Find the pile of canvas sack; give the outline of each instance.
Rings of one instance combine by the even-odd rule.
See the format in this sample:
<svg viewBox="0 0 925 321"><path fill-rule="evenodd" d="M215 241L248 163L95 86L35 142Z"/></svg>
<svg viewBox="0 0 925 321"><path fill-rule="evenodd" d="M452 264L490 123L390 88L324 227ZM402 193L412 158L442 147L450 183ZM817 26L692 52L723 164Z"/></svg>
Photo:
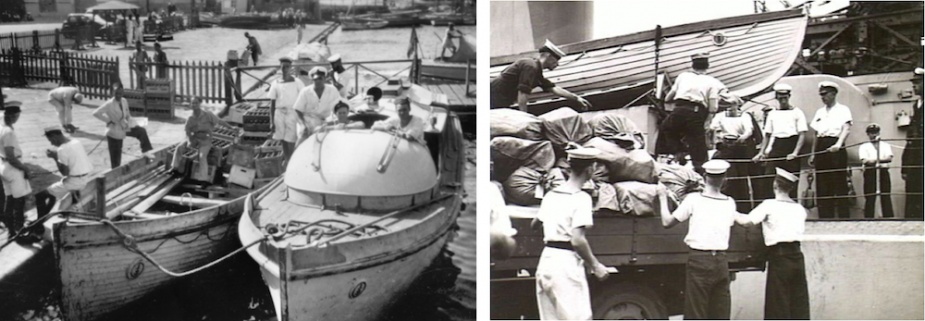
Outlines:
<svg viewBox="0 0 925 321"><path fill-rule="evenodd" d="M671 209L689 193L702 190L703 179L690 168L676 165L659 164L642 148L644 142L635 124L624 116L611 112L600 113L587 120L570 108L563 107L538 116L507 108L491 110L491 145L492 179L502 183L505 200L508 204L527 205L538 205L546 192L565 182L570 172L565 150L572 147L580 146L597 148L602 152L592 170L592 179L582 188L590 193L595 200L594 209L600 213L645 216L659 215L658 188L667 188Z"/></svg>

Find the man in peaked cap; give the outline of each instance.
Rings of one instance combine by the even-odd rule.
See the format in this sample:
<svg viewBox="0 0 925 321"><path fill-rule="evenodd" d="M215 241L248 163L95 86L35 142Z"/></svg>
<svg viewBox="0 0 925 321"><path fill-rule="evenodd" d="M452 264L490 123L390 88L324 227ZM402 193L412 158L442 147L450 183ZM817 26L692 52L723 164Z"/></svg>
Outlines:
<svg viewBox="0 0 925 321"><path fill-rule="evenodd" d="M540 58L525 58L519 59L504 69L499 76L491 81L491 90L490 94L491 108L504 108L511 107L515 102L520 110L526 112L529 95L535 87L539 87L548 92L580 104L582 110L586 110L592 106L587 100L564 89L557 86L543 76L543 69L554 70L558 65L558 60L565 56L565 52L547 39L545 45L539 49Z"/></svg>
<svg viewBox="0 0 925 321"><path fill-rule="evenodd" d="M584 276L587 269L601 281L608 277L608 270L593 254L585 236L585 230L593 226L592 207L592 198L580 188L590 179L592 167L601 150L593 148L579 148L567 151L569 164L573 172L566 183L555 188L544 196L538 212L530 225L535 229L541 225L545 244L536 271L536 291L540 320L590 320L592 316L590 297L587 280Z"/></svg>
<svg viewBox="0 0 925 321"><path fill-rule="evenodd" d="M312 84L307 86L301 90L293 105L293 109L297 116L297 130L299 134L297 144L312 134L316 128L324 124L324 120L333 113L334 107L340 100L341 96L337 88L325 82L325 78L327 71L324 67L316 66L309 71L309 75L312 80Z"/></svg>
<svg viewBox="0 0 925 321"><path fill-rule="evenodd" d="M273 134L272 138L282 142L284 155L284 159L288 161L294 151L299 134L297 126L298 121L295 113L293 107L299 94L305 87L301 80L294 77L291 66L292 60L286 56L279 59L280 63L281 78L271 84L266 98L274 100L275 104L271 105L273 118Z"/></svg>
<svg viewBox="0 0 925 321"><path fill-rule="evenodd" d="M669 228L689 220L689 229L684 241L690 248L686 271L684 319L729 319L731 312L731 300L729 288L730 279L726 254L732 225L741 220L733 199L721 193L721 188L726 178L726 172L730 165L727 161L714 159L704 163L705 188L701 193L688 195L673 213L668 210L666 189L660 186L659 191L660 213L663 226Z"/></svg>
<svg viewBox="0 0 925 321"><path fill-rule="evenodd" d="M83 146L79 140L65 136L60 127L56 126L45 127L45 136L55 149L46 150L46 156L55 160L57 166L62 179L36 195L36 205L38 216L41 217L50 212L56 201L71 192L81 190L89 180L93 166Z"/></svg>
<svg viewBox="0 0 925 321"><path fill-rule="evenodd" d="M905 182L905 192L910 194L906 195L905 217L923 218L923 202L925 202L925 198L923 198L923 158L925 158L923 139L925 132L925 122L923 118L925 111L923 111L923 97L925 97L925 92L923 92L923 75L925 75L925 69L921 68L914 68L912 82L914 91L919 97L913 104L911 121L907 130L907 143L902 156L902 177Z"/></svg>
<svg viewBox="0 0 925 321"><path fill-rule="evenodd" d="M809 156L808 160L810 164L815 166L817 180L816 184L818 192L818 212L820 218L849 218L850 214L847 199L848 191L847 180L848 174L847 170L848 162L847 152L844 148L849 131L853 121L851 113L848 107L837 102L836 97L840 88L836 83L829 81L823 81L818 84L819 94L824 106L818 109L809 125L816 131L816 138L813 145L814 154Z"/></svg>
<svg viewBox="0 0 925 321"><path fill-rule="evenodd" d="M695 170L699 173L703 173L702 166L707 159L706 132L704 126L711 114L717 112L721 97L731 97L725 85L715 78L706 74L709 64L709 52L699 52L691 55L692 71L685 71L678 75L670 91L666 96L665 101L674 102L675 108L663 122L659 130L659 137L656 143L656 154L674 154L676 159L683 163L683 155L685 150L690 154Z"/></svg>
<svg viewBox="0 0 925 321"><path fill-rule="evenodd" d="M773 88L779 105L778 109L770 110L766 118L764 126L764 139L758 155L752 160L758 161L768 158L773 159L767 162L766 174L773 174L776 168L782 168L798 176L800 169L800 159L797 157L805 141L805 134L808 128L804 112L800 109L790 104L792 86L778 82ZM790 196L795 198L797 189L793 189Z"/></svg>
<svg viewBox="0 0 925 321"><path fill-rule="evenodd" d="M795 189L798 184L798 177L787 170L780 168L775 168L776 175L773 185L775 197L764 201L746 216L742 215L736 221L743 226L762 224L763 235L768 251L768 264L764 314L764 319L810 319L809 302L804 260L800 245L805 230L806 210L789 196L791 190Z"/></svg>

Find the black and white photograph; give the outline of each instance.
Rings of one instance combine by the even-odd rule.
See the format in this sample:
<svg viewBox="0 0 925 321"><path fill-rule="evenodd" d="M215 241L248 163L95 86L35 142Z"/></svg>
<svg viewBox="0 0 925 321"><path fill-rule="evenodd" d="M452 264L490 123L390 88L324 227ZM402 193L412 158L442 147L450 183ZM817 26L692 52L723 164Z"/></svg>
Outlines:
<svg viewBox="0 0 925 321"><path fill-rule="evenodd" d="M651 0L647 1L490 1L490 116L490 177L479 177L490 218L488 264L490 319L586 320L591 319L923 319L925 302L923 203L923 2L775 1L705 1Z"/></svg>
<svg viewBox="0 0 925 321"><path fill-rule="evenodd" d="M476 101L477 5L473 0L4 0L0 6L0 101L4 122L0 128L0 176L5 197L0 199L0 321L171 320L293 321L312 320L476 320Z"/></svg>

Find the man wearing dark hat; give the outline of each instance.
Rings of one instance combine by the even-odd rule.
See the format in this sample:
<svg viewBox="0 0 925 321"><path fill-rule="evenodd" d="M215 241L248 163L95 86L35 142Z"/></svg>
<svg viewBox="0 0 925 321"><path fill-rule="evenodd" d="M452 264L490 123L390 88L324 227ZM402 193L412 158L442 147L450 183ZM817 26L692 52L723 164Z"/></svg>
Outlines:
<svg viewBox="0 0 925 321"><path fill-rule="evenodd" d="M299 134L298 142L300 142L312 134L317 127L324 124L324 120L333 113L334 106L340 101L341 96L337 89L332 85L326 83L325 78L327 71L324 67L316 66L310 70L309 75L313 81L312 85L303 88L296 99L293 108L297 116L297 130Z"/></svg>
<svg viewBox="0 0 925 321"><path fill-rule="evenodd" d="M727 161L714 159L703 164L705 187L702 193L688 195L673 213L668 210L666 189L659 187L660 214L663 226L669 228L689 220L689 229L684 241L690 248L686 271L684 319L729 319L731 311L731 300L729 288L730 279L726 254L732 225L737 222L738 213L733 199L721 193L721 188L726 178L726 172L730 165Z"/></svg>
<svg viewBox="0 0 925 321"><path fill-rule="evenodd" d="M536 294L540 320L590 320L592 316L589 288L585 276L588 270L599 280L607 279L608 275L607 267L600 263L593 253L585 236L585 230L593 226L592 198L581 188L590 178L593 165L600 151L594 148L579 148L566 151L572 174L566 182L552 190L544 196L538 212L530 225L535 229L541 227L545 244L536 271Z"/></svg>
<svg viewBox="0 0 925 321"><path fill-rule="evenodd" d="M719 107L719 99L735 100L728 92L725 85L715 78L706 74L709 64L709 53L701 52L691 56L693 70L680 73L664 101L674 102L675 108L663 122L659 130L659 137L656 143L656 154L674 154L676 160L683 163L685 149L690 154L695 170L699 173L703 173L702 166L707 159L707 150L705 132L705 125L711 113L715 113Z"/></svg>
<svg viewBox="0 0 925 321"><path fill-rule="evenodd" d="M93 166L81 142L76 139L68 138L58 126L45 127L45 135L49 142L57 148L47 150L46 155L55 161L62 179L36 195L36 202L37 213L40 218L50 212L56 201L73 191L78 191L85 187L90 178Z"/></svg>
<svg viewBox="0 0 925 321"><path fill-rule="evenodd" d="M893 218L893 211L891 189L891 182L889 172L889 164L893 159L892 147L886 142L880 141L880 126L875 123L871 123L866 129L869 141L860 145L858 149L858 157L864 168L863 174L864 180L863 184L865 199L865 218L875 218L875 206L878 195L880 196L882 209L882 217L887 218Z"/></svg>
<svg viewBox="0 0 925 321"><path fill-rule="evenodd" d="M907 130L907 143L902 155L902 177L905 182L906 201L905 210L905 217L923 218L923 202L925 202L923 195L923 158L925 158L923 139L925 132L925 124L923 106L923 97L925 97L925 92L923 92L923 74L925 74L925 69L921 68L916 68L913 73L912 83L914 91L919 97L913 105L911 121Z"/></svg>
<svg viewBox="0 0 925 321"><path fill-rule="evenodd" d="M814 154L809 156L808 160L810 164L815 166L817 179L816 184L818 192L818 212L820 218L849 218L850 214L847 197L848 193L847 151L844 147L852 122L852 116L848 107L837 102L836 97L840 87L832 81L823 81L818 84L820 98L825 105L817 110L809 126L816 131L816 138L813 145Z"/></svg>
<svg viewBox="0 0 925 321"><path fill-rule="evenodd" d="M291 65L292 61L289 57L283 57L279 59L282 78L272 83L268 92L267 98L274 100L275 104L270 106L275 109L270 112L273 116L273 134L272 138L282 142L283 149L285 160L289 160L293 154L298 137L297 117L293 107L299 94L305 86L301 81L293 77Z"/></svg>
<svg viewBox="0 0 925 321"><path fill-rule="evenodd" d="M773 183L775 198L764 201L746 216L739 215L736 222L744 226L762 224L763 235L768 251L768 262L765 298L764 319L802 319L806 320L810 319L809 300L804 260L800 245L805 230L806 210L789 196L789 191L796 188L798 181L797 176L782 168L775 168L776 176Z"/></svg>
<svg viewBox="0 0 925 321"><path fill-rule="evenodd" d="M772 159L766 163L766 174L772 174L777 167L782 168L795 175L799 175L800 169L800 160L797 156L804 143L805 134L808 129L806 118L802 110L791 105L789 101L793 89L790 85L779 83L774 86L775 97L779 104L779 108L768 112L764 126L764 139L758 155L752 159L758 161L768 158ZM791 189L791 198L796 197L796 189Z"/></svg>
<svg viewBox="0 0 925 321"><path fill-rule="evenodd" d="M491 101L491 108L507 108L516 102L519 109L526 112L529 95L535 87L540 87L545 91L576 102L581 105L581 110L586 110L592 106L587 100L564 89L557 86L543 76L543 69L554 70L558 65L558 61L566 54L547 39L545 45L539 49L540 57L519 59L503 70L499 76L491 81L490 97Z"/></svg>
<svg viewBox="0 0 925 321"><path fill-rule="evenodd" d="M13 126L19 119L21 110L19 106L13 105L7 105L4 111L4 122L0 128L0 176L5 196L5 207L3 211L3 222L6 227L11 238L18 233L25 223L24 209L26 197L30 195L32 191L29 179L31 175L30 171L21 161L22 151L15 132Z"/></svg>

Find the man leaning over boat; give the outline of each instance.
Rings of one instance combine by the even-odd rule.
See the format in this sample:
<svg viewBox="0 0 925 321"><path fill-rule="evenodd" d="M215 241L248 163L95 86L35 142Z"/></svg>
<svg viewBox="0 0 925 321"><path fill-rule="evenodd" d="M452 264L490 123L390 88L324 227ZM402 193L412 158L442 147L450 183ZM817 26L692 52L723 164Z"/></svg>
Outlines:
<svg viewBox="0 0 925 321"><path fill-rule="evenodd" d="M84 188L89 180L93 166L81 142L74 138L67 138L59 126L51 126L44 129L45 136L55 149L46 150L46 156L55 160L57 166L62 179L48 187L45 191L40 192L35 195L36 207L38 216L42 217L50 212L57 200L61 199L70 192L78 191Z"/></svg>
<svg viewBox="0 0 925 321"><path fill-rule="evenodd" d="M425 122L421 118L410 113L411 103L409 97L400 97L395 99L396 106L398 115L389 118L383 121L376 122L372 128L379 130L396 130L400 137L407 139L416 141L422 144L426 144L424 137Z"/></svg>
<svg viewBox="0 0 925 321"><path fill-rule="evenodd" d="M499 76L491 81L491 109L511 107L515 102L520 110L526 112L529 93L536 87L540 87L545 91L581 104L582 111L590 109L591 105L587 100L565 89L559 87L543 76L543 69L553 70L558 66L558 62L566 53L547 39L545 45L539 49L540 58L527 58L519 59L503 70Z"/></svg>

